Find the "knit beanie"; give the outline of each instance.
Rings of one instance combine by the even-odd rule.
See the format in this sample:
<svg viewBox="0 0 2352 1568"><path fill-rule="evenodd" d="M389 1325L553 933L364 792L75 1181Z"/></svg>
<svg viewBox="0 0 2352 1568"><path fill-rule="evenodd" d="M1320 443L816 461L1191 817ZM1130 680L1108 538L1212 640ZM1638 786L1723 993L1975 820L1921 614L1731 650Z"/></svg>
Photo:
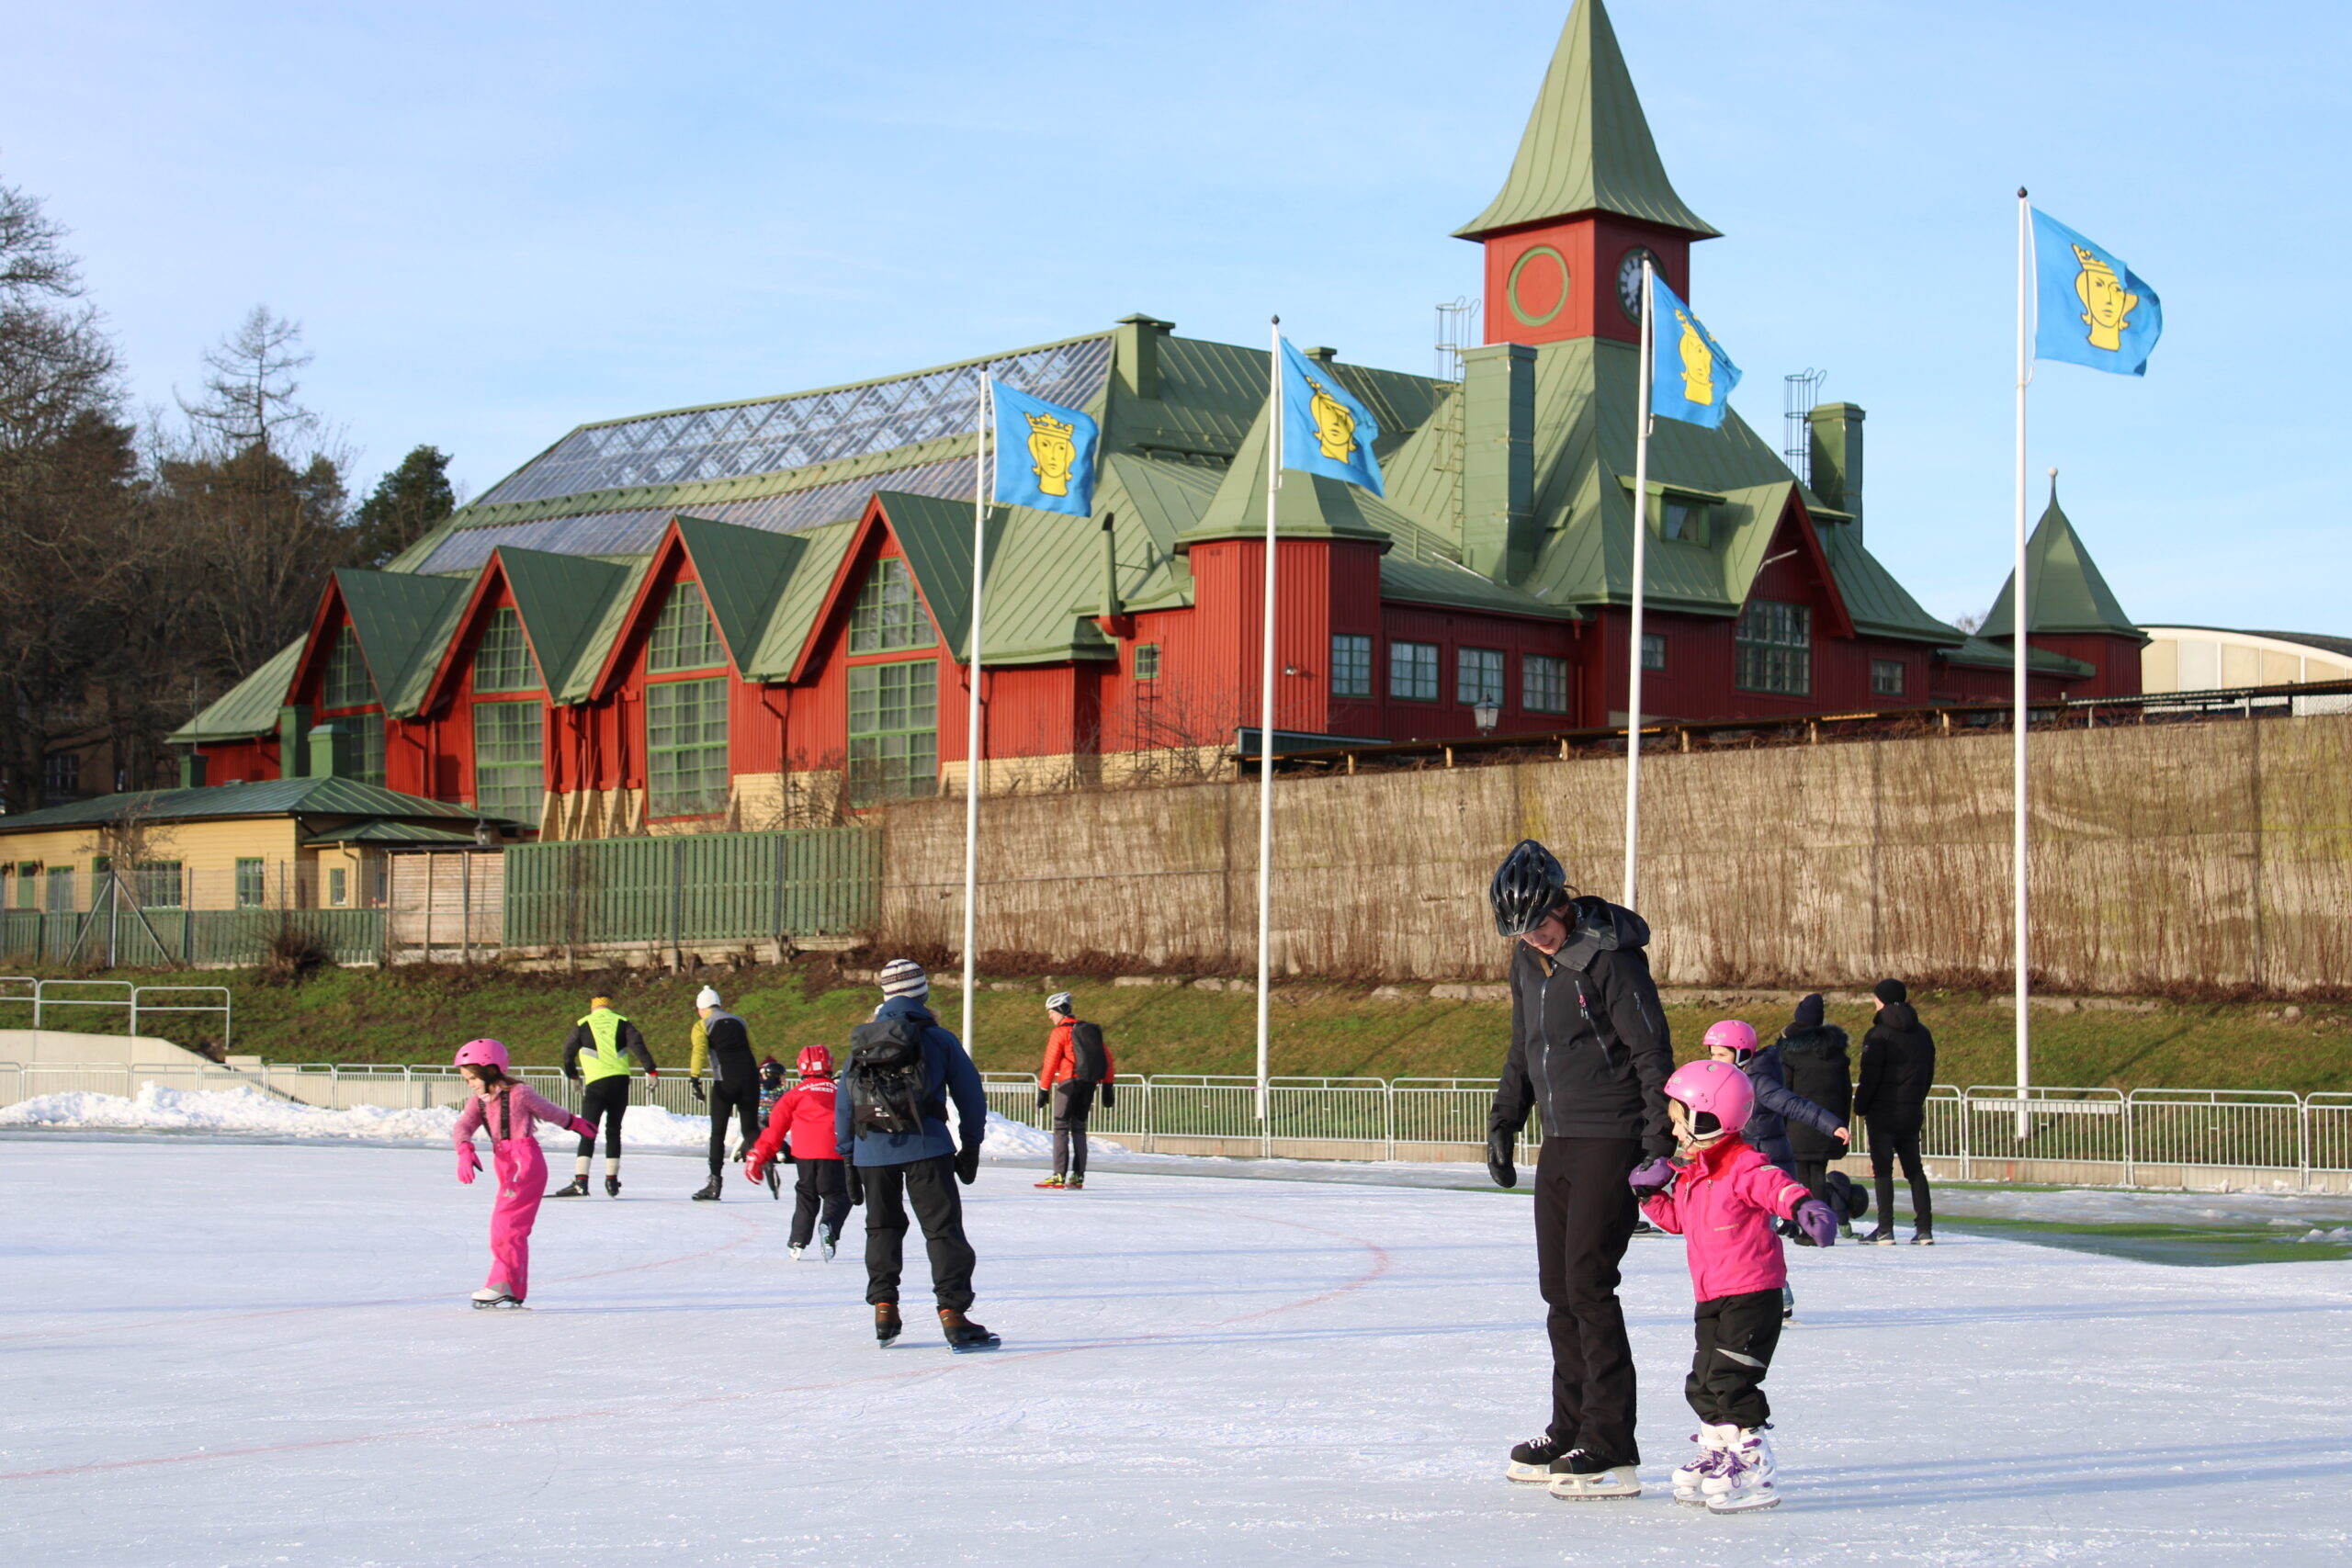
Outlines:
<svg viewBox="0 0 2352 1568"><path fill-rule="evenodd" d="M717 1009L721 1006L721 998L715 988L706 986L699 991L695 999L695 1007Z"/></svg>
<svg viewBox="0 0 2352 1568"><path fill-rule="evenodd" d="M1907 988L1900 979L1887 978L1880 981L1873 987L1873 994L1881 1002L1890 1004L1902 1003L1907 1001Z"/></svg>
<svg viewBox="0 0 2352 1568"><path fill-rule="evenodd" d="M1796 1028L1819 1028L1824 1023L1825 1009L1822 996L1811 993L1800 1000L1794 1010L1793 1023Z"/></svg>
<svg viewBox="0 0 2352 1568"><path fill-rule="evenodd" d="M878 975L878 983L887 1000L903 998L921 999L927 997L929 986L926 973L920 964L910 959L896 959L884 965Z"/></svg>

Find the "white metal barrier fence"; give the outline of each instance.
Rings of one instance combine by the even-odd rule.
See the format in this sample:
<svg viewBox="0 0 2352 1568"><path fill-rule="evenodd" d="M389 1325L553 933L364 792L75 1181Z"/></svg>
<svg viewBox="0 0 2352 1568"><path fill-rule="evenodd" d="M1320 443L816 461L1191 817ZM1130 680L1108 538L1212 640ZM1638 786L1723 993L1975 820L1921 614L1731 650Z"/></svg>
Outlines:
<svg viewBox="0 0 2352 1568"><path fill-rule="evenodd" d="M0 1005L29 1006L30 1028L40 1029L54 1021L48 1015L59 1009L119 1009L127 1011L127 1034L138 1035L142 1016L152 1021L158 1014L219 1014L223 1054L232 1047L232 991L220 986L138 985L123 980L44 979L28 976L0 976ZM198 997L218 997L218 1002L152 999Z"/></svg>

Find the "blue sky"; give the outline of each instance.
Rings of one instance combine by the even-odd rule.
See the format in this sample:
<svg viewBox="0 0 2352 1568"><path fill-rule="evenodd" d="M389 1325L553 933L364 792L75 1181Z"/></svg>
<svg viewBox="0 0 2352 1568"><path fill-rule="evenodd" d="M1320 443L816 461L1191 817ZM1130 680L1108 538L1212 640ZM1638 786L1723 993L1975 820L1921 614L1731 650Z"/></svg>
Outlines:
<svg viewBox="0 0 2352 1568"><path fill-rule="evenodd" d="M1349 359L1426 372L1436 301L1478 293L1477 249L1449 238L1499 186L1565 15L1566 0L1156 6L104 4L14 8L0 127L0 179L39 194L73 237L145 402L194 384L199 353L257 301L304 322L316 357L305 391L360 446L363 484L418 441L441 445L476 493L580 422L873 377L1094 329L1142 309L1194 335L1256 344L1269 311ZM1692 302L1747 375L1733 405L1777 443L1782 374L1826 366L1825 395L1867 407L1869 543L1935 614L1983 611L2006 575L2010 530L2014 188L2124 257L2163 297L2167 333L2143 382L2049 365L2036 378L2030 459L2038 513L2046 469L2125 605L2137 618L2351 633L2352 533L2341 522L2352 464L2325 400L2352 354L2344 168L2352 6L2254 0L2098 7L1988 0L1616 0L1610 10L1680 195L1726 235L1695 251Z"/></svg>

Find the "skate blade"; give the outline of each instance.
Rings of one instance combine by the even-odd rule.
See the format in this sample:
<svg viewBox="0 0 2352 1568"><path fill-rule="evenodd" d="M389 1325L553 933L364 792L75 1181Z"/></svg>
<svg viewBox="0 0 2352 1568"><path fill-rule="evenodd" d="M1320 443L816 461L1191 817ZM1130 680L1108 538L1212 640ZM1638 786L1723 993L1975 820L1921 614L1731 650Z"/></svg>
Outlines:
<svg viewBox="0 0 2352 1568"><path fill-rule="evenodd" d="M1001 1344L1001 1338L991 1337L987 1341L950 1346L951 1352L959 1355L990 1352L999 1349Z"/></svg>
<svg viewBox="0 0 2352 1568"><path fill-rule="evenodd" d="M1548 1464L1537 1465L1514 1461L1510 1463L1507 1470L1507 1479L1514 1483L1547 1485L1555 1478Z"/></svg>
<svg viewBox="0 0 2352 1568"><path fill-rule="evenodd" d="M1703 1494L1693 1492L1689 1493L1676 1492L1673 1495L1673 1501L1679 1505L1704 1509L1708 1506L1708 1499Z"/></svg>
<svg viewBox="0 0 2352 1568"><path fill-rule="evenodd" d="M1586 1476L1555 1476L1549 1490L1550 1495L1562 1501L1619 1501L1637 1498L1642 1495L1639 1481L1629 1473L1621 1479L1608 1471ZM1620 1467L1629 1472L1632 1467Z"/></svg>
<svg viewBox="0 0 2352 1568"><path fill-rule="evenodd" d="M1736 1514L1773 1508L1779 1506L1781 1497L1775 1492L1770 1493L1751 1493L1736 1498L1724 1497L1708 1501L1705 1506L1710 1513L1721 1515Z"/></svg>
<svg viewBox="0 0 2352 1568"><path fill-rule="evenodd" d="M479 1311L526 1311L529 1310L524 1303L511 1299L493 1302L473 1302L472 1306Z"/></svg>

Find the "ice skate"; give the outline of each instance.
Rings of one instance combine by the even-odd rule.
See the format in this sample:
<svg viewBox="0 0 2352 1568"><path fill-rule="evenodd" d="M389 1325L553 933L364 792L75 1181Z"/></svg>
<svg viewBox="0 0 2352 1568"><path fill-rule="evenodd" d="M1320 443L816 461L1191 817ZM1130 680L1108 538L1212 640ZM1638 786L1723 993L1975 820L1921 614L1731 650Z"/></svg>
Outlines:
<svg viewBox="0 0 2352 1568"><path fill-rule="evenodd" d="M1792 1288L1784 1283L1781 1291L1781 1320L1785 1325L1794 1322L1794 1299Z"/></svg>
<svg viewBox="0 0 2352 1568"><path fill-rule="evenodd" d="M1065 1177L1054 1175L1039 1181L1034 1185L1039 1189L1059 1189L1069 1185Z"/></svg>
<svg viewBox="0 0 2352 1568"><path fill-rule="evenodd" d="M837 1232L830 1227L820 1227L818 1234L818 1239L823 1261L830 1263L835 1258L838 1239Z"/></svg>
<svg viewBox="0 0 2352 1568"><path fill-rule="evenodd" d="M1513 1447L1506 1476L1512 1482L1548 1484L1554 1476L1553 1463L1565 1459L1571 1445L1552 1436L1547 1432Z"/></svg>
<svg viewBox="0 0 2352 1568"><path fill-rule="evenodd" d="M584 1176L576 1176L570 1184L548 1193L548 1197L569 1197L584 1196L589 1194L587 1179Z"/></svg>
<svg viewBox="0 0 2352 1568"><path fill-rule="evenodd" d="M1631 1463L1613 1463L1581 1448L1571 1450L1566 1457L1566 1471L1555 1464L1548 1492L1555 1498L1570 1501L1634 1499L1642 1495L1636 1467Z"/></svg>
<svg viewBox="0 0 2352 1568"><path fill-rule="evenodd" d="M879 1348L889 1348L900 1336L903 1326L897 1303L881 1303L875 1305L875 1334Z"/></svg>
<svg viewBox="0 0 2352 1568"><path fill-rule="evenodd" d="M1737 1438L1738 1428L1729 1425L1702 1424L1701 1430L1692 1438L1699 1450L1692 1459L1671 1472L1670 1481L1674 1501L1689 1506L1705 1506L1707 1500L1702 1489L1703 1481L1720 1471L1725 1448Z"/></svg>
<svg viewBox="0 0 2352 1568"><path fill-rule="evenodd" d="M1083 1176L1074 1175L1067 1179L1064 1185L1067 1190L1080 1190L1083 1188L1085 1179Z"/></svg>
<svg viewBox="0 0 2352 1568"><path fill-rule="evenodd" d="M996 1349L1001 1344L1001 1338L983 1325L969 1319L962 1310L942 1306L938 1311L943 1330L952 1350L959 1354Z"/></svg>
<svg viewBox="0 0 2352 1568"><path fill-rule="evenodd" d="M692 1201L719 1201L721 1192L721 1177L717 1173L713 1173L705 1186L691 1195Z"/></svg>
<svg viewBox="0 0 2352 1568"><path fill-rule="evenodd" d="M1724 1514L1775 1507L1780 1500L1775 1489L1776 1463L1763 1428L1733 1428L1717 1472L1702 1479L1700 1486L1710 1513Z"/></svg>
<svg viewBox="0 0 2352 1568"><path fill-rule="evenodd" d="M617 1198L621 1190L621 1183L616 1176L608 1176L605 1180L605 1189L608 1197Z"/></svg>
<svg viewBox="0 0 2352 1568"><path fill-rule="evenodd" d="M503 1285L486 1287L472 1293L472 1304L476 1310L521 1310L524 1304Z"/></svg>
<svg viewBox="0 0 2352 1568"><path fill-rule="evenodd" d="M787 1248L788 1254L791 1259L796 1262L800 1261L804 1251L804 1244L790 1244Z"/></svg>

